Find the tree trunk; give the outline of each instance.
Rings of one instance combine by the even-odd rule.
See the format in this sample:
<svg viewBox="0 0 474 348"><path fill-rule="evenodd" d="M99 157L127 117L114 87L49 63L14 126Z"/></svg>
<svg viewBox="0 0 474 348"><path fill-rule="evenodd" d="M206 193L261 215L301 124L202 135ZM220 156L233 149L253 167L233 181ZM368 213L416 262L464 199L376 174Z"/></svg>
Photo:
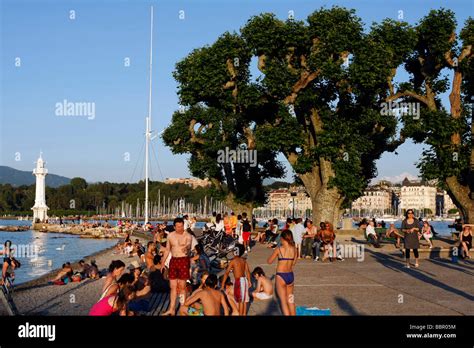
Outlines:
<svg viewBox="0 0 474 348"><path fill-rule="evenodd" d="M460 211L465 223L474 224L474 200L470 198L470 191L469 187L460 184L457 177L452 176L447 178L446 181L449 190L448 193L451 198L452 198L453 202Z"/></svg>
<svg viewBox="0 0 474 348"><path fill-rule="evenodd" d="M244 212L246 212L249 219L250 219L253 212L253 203L248 203L244 204L238 203L235 200L235 195L232 193L228 193L225 200L225 204L237 215L241 214Z"/></svg>
<svg viewBox="0 0 474 348"><path fill-rule="evenodd" d="M318 165L313 166L312 171L299 175L304 184L305 188L311 199L312 205L312 216L314 224L319 225L320 222L324 221L328 221L333 224L334 228L336 227L340 217L340 208L344 197L339 192L337 188L328 188L328 183L331 176L334 176L331 163L321 158L319 167Z"/></svg>

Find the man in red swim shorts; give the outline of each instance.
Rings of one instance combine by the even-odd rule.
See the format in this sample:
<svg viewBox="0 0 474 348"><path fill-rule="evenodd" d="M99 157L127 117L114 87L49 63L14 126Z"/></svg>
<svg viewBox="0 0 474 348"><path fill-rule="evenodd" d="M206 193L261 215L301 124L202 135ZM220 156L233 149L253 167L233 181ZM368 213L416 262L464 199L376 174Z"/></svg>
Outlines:
<svg viewBox="0 0 474 348"><path fill-rule="evenodd" d="M190 277L190 254L193 240L193 236L184 230L184 222L182 218L176 218L174 221L175 232L169 233L165 249L162 260L161 268L163 269L165 263L170 253L171 253L171 259L169 265L169 276L171 292L170 293L170 308L162 315L175 315L176 311L176 300L179 293L179 303L184 303L186 299L186 282Z"/></svg>

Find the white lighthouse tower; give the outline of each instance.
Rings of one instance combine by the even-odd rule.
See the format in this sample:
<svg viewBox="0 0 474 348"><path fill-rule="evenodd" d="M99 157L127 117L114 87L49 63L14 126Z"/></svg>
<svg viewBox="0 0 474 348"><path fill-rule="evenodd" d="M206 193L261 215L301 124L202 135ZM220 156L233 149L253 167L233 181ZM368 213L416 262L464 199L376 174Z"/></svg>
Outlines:
<svg viewBox="0 0 474 348"><path fill-rule="evenodd" d="M46 204L45 193L45 178L48 172L48 171L44 166L45 162L42 158L42 154L40 151L40 155L36 163L36 167L33 171L33 173L36 177L36 188L35 203L32 208L33 212L33 224L38 220L41 222L45 222L48 218L47 214L48 208Z"/></svg>

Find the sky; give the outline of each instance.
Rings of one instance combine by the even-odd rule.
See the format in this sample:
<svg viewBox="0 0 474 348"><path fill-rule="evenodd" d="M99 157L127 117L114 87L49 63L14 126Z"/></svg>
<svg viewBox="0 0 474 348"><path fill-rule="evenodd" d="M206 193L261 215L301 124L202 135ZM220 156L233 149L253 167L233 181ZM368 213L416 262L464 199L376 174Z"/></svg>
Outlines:
<svg viewBox="0 0 474 348"><path fill-rule="evenodd" d="M303 20L317 8L337 5L355 9L367 27L386 18L397 19L403 10L403 19L413 25L431 9L450 8L455 12L459 28L473 11L472 1L384 0L327 1L233 0L116 1L108 0L0 0L0 164L23 170L32 170L41 150L49 172L69 177L82 177L89 181L135 182L144 177L144 138L145 120L148 110L148 75L150 28L150 5L154 5L152 127L158 135L170 122L172 113L179 108L176 82L172 75L176 64L194 49L211 44L225 31L238 31L250 17L265 12L273 12L281 19L286 19L291 10L297 20ZM377 162L378 178L388 179L406 175L418 176L416 165L423 148L408 141L397 150L397 154L387 153ZM173 155L158 136L152 143L151 157L151 180L161 180L168 177L189 177L187 155ZM86 102L92 108L82 116L69 116L58 108L65 101L75 103ZM292 180L292 171L288 164L286 180ZM396 78L406 78L406 73L400 71ZM281 155L281 162L288 163Z"/></svg>

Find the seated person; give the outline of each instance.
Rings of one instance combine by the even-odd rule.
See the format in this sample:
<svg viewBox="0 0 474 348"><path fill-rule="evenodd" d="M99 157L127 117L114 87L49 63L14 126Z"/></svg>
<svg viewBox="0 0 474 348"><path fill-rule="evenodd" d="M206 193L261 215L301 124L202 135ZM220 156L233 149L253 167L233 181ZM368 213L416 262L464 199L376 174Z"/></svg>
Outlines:
<svg viewBox="0 0 474 348"><path fill-rule="evenodd" d="M224 292L228 303L232 310L232 316L239 316L239 308L234 296L234 287L232 282L230 278L227 278L226 282L224 285Z"/></svg>
<svg viewBox="0 0 474 348"><path fill-rule="evenodd" d="M55 278L53 278L51 282L62 281L65 283L67 283L70 279L71 281L71 277L73 274L73 270L71 266L70 262L66 262L66 263L62 265L62 268Z"/></svg>
<svg viewBox="0 0 474 348"><path fill-rule="evenodd" d="M395 243L396 248L400 248L400 242L403 237L403 235L395 228L395 224L394 223L390 223L390 225L385 234L386 238L395 238L396 240L396 245Z"/></svg>
<svg viewBox="0 0 474 348"><path fill-rule="evenodd" d="M372 244L374 247L379 248L380 246L377 234L376 234L374 226L374 222L372 220L370 221L369 222L367 228L366 226L366 231L367 239L371 245Z"/></svg>
<svg viewBox="0 0 474 348"><path fill-rule="evenodd" d="M252 292L252 296L256 299L261 300L267 300L273 298L273 285L271 280L265 276L264 270L260 267L256 267L251 274L257 281L256 290Z"/></svg>
<svg viewBox="0 0 474 348"><path fill-rule="evenodd" d="M459 246L461 257L468 259L470 259L470 257L469 252L472 247L472 227L469 225L464 225L463 228L462 232L459 237Z"/></svg>
<svg viewBox="0 0 474 348"><path fill-rule="evenodd" d="M80 260L79 263L80 268L81 266L81 271L79 272L80 274L83 279L88 278L90 273L91 268L92 267L83 260Z"/></svg>
<svg viewBox="0 0 474 348"><path fill-rule="evenodd" d="M218 284L218 280L216 275L212 274L207 277L205 284L206 286L201 290L196 292L190 297L185 301L184 306L188 307L194 303L200 301L202 305L202 311L203 315L208 316L220 316L222 307L225 315L227 316L229 313L227 304L225 296L222 292L216 289Z"/></svg>
<svg viewBox="0 0 474 348"><path fill-rule="evenodd" d="M90 266L88 276L91 279L99 279L100 277L99 270L95 260L92 260Z"/></svg>
<svg viewBox="0 0 474 348"><path fill-rule="evenodd" d="M4 285L6 278L9 278L12 283L15 279L15 275L14 270L21 267L21 263L12 256L4 259L4 262L2 270L2 277L0 280L0 285Z"/></svg>
<svg viewBox="0 0 474 348"><path fill-rule="evenodd" d="M94 304L89 313L90 316L109 316L115 314L122 316L130 316L135 314L129 310L128 306L129 302L135 298L136 293L134 287L130 285L127 285L121 288L119 292L106 296L98 301L96 304Z"/></svg>
<svg viewBox="0 0 474 348"><path fill-rule="evenodd" d="M190 306L186 306L182 305L179 310L180 314L181 315L198 316L202 316L203 311L201 303L196 302ZM208 272L204 272L201 277L200 279L200 283L199 287L189 296L192 296L206 287L205 282L209 274Z"/></svg>
<svg viewBox="0 0 474 348"><path fill-rule="evenodd" d="M194 249L195 255L191 259L191 279L193 280L193 284L197 286L198 280L203 272L208 272L210 268L210 261L209 257L205 254L201 245L197 244Z"/></svg>
<svg viewBox="0 0 474 348"><path fill-rule="evenodd" d="M161 255L155 255L153 259L154 266L155 270L148 273L148 277L152 293L165 293L170 291L169 281L165 279L163 275L162 270L160 270L161 259Z"/></svg>

